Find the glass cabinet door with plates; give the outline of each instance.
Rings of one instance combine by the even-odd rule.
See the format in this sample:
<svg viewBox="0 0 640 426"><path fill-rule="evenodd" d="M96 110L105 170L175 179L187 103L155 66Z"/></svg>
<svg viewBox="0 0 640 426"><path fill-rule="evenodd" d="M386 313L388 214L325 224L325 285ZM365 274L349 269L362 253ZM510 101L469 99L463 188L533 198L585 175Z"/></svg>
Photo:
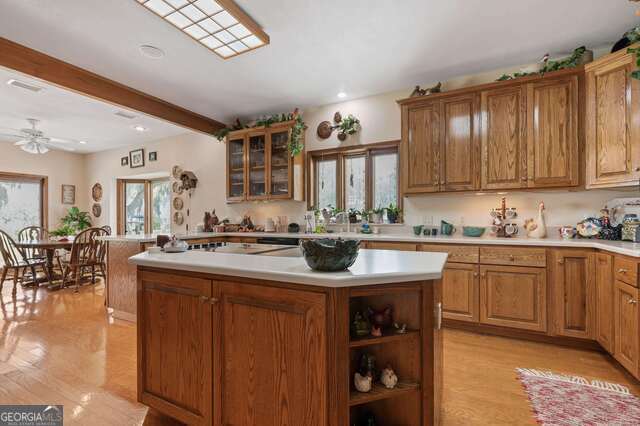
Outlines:
<svg viewBox="0 0 640 426"><path fill-rule="evenodd" d="M266 133L260 133L258 134L250 134L248 137L248 188L247 199L259 199L267 197L267 175L266 152Z"/></svg>
<svg viewBox="0 0 640 426"><path fill-rule="evenodd" d="M243 200L245 196L245 143L244 136L240 138L230 139L227 144L227 163L228 169L227 178L227 198L230 200Z"/></svg>
<svg viewBox="0 0 640 426"><path fill-rule="evenodd" d="M291 176L291 156L288 151L289 135L290 133L288 129L276 130L270 132L270 194L272 198L290 198Z"/></svg>

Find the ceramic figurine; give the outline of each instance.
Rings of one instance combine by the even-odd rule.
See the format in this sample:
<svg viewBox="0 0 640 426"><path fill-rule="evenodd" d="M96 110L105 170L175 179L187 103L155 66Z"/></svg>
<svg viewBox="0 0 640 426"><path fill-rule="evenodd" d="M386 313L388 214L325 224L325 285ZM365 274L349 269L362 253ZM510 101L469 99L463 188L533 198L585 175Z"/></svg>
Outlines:
<svg viewBox="0 0 640 426"><path fill-rule="evenodd" d="M373 379L370 373L366 375L361 375L358 371L354 375L354 385L357 391L361 392L366 393L370 391L372 387Z"/></svg>
<svg viewBox="0 0 640 426"><path fill-rule="evenodd" d="M378 376L378 372L375 365L376 361L375 357L366 353L361 356L358 371L362 377L369 375L372 377L375 382Z"/></svg>
<svg viewBox="0 0 640 426"><path fill-rule="evenodd" d="M545 207L543 202L540 202L538 210L538 217L536 222L534 219L529 219L525 220L524 227L527 232L527 236L530 238L546 238L546 226L544 218L544 213Z"/></svg>
<svg viewBox="0 0 640 426"><path fill-rule="evenodd" d="M356 312L354 319L352 323L352 331L354 336L359 337L368 335L370 331L370 327L369 323L366 319L361 312Z"/></svg>
<svg viewBox="0 0 640 426"><path fill-rule="evenodd" d="M396 322L395 321L393 325L396 333L397 334L406 334L407 330L407 324L405 323L399 324Z"/></svg>
<svg viewBox="0 0 640 426"><path fill-rule="evenodd" d="M254 229L254 225L248 213L244 215L242 220L240 224L240 227L245 229L246 230L250 230Z"/></svg>
<svg viewBox="0 0 640 426"><path fill-rule="evenodd" d="M370 323L374 324L383 328L392 326L393 320L393 311L391 306L387 306L382 309L377 311L370 307L368 308L368 312Z"/></svg>
<svg viewBox="0 0 640 426"><path fill-rule="evenodd" d="M392 389L396 386L398 382L398 378L394 371L389 364L381 372L380 382L388 389Z"/></svg>
<svg viewBox="0 0 640 426"><path fill-rule="evenodd" d="M373 324L371 327L371 336L377 337L381 337L382 335L382 330L380 326Z"/></svg>
<svg viewBox="0 0 640 426"><path fill-rule="evenodd" d="M204 232L212 232L213 230L213 228L209 225L211 220L211 216L209 212L205 211L203 221L203 228Z"/></svg>

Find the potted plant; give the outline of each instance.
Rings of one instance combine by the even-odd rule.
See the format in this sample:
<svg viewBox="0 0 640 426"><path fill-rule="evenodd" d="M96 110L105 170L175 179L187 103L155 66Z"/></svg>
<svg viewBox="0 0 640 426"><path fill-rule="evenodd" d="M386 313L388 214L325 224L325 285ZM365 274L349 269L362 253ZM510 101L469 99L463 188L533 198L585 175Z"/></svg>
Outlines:
<svg viewBox="0 0 640 426"><path fill-rule="evenodd" d="M90 217L88 212L82 212L79 208L74 206L69 209L66 216L62 217L61 220L62 225L67 226L75 230L74 234L85 229L91 227L91 222Z"/></svg>
<svg viewBox="0 0 640 426"><path fill-rule="evenodd" d="M358 223L360 221L359 216L361 216L361 212L360 211L356 209L350 208L348 213L349 217L349 222L352 224Z"/></svg>
<svg viewBox="0 0 640 426"><path fill-rule="evenodd" d="M375 208L368 211L368 219L370 223L372 223L377 224L382 223L383 218L384 208Z"/></svg>
<svg viewBox="0 0 640 426"><path fill-rule="evenodd" d="M401 209L396 205L394 203L390 203L390 205L386 208L387 214L387 218L390 224L391 223L398 223L399 220L402 213Z"/></svg>
<svg viewBox="0 0 640 426"><path fill-rule="evenodd" d="M63 225L51 231L50 230L50 235L54 237L58 240L62 240L66 239L70 236L75 235L76 231L74 228L68 225Z"/></svg>

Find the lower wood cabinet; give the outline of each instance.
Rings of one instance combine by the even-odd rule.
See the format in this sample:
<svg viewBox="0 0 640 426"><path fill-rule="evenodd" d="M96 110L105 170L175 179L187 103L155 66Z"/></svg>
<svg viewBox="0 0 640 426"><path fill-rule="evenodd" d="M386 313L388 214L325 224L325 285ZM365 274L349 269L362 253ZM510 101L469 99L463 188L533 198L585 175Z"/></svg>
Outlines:
<svg viewBox="0 0 640 426"><path fill-rule="evenodd" d="M448 263L443 272L442 280L443 296L443 318L472 322L479 322L479 274L477 265L469 264L464 264Z"/></svg>
<svg viewBox="0 0 640 426"><path fill-rule="evenodd" d="M597 309L596 310L596 339L600 345L610 353L614 353L614 290L613 267L613 256L605 253L597 253L595 263L595 277Z"/></svg>
<svg viewBox="0 0 640 426"><path fill-rule="evenodd" d="M552 270L554 293L554 310L555 324L554 331L556 335L594 340L595 334L595 311L594 254L592 250L557 249L552 251L554 260Z"/></svg>
<svg viewBox="0 0 640 426"><path fill-rule="evenodd" d="M365 247L368 249L387 250L410 251L416 251L417 247L416 244L397 242L381 242L367 241Z"/></svg>
<svg viewBox="0 0 640 426"><path fill-rule="evenodd" d="M482 265L480 269L480 323L484 324L509 327L535 331L546 331L547 326L546 307L546 269L540 268Z"/></svg>
<svg viewBox="0 0 640 426"><path fill-rule="evenodd" d="M619 362L638 379L640 371L639 372L640 351L639 347L640 319L638 308L639 290L634 287L619 281L615 281L614 300L615 334L615 342L614 357Z"/></svg>
<svg viewBox="0 0 640 426"><path fill-rule="evenodd" d="M212 284L210 280L150 272L145 272L139 277L138 286L138 390L138 399L143 403L161 410L184 423L192 425L210 425L212 421L212 408L211 404L213 388L212 374L213 368L213 345L212 334L213 314L215 305L211 304L212 298ZM166 351L165 346L167 341L174 342L173 351Z"/></svg>

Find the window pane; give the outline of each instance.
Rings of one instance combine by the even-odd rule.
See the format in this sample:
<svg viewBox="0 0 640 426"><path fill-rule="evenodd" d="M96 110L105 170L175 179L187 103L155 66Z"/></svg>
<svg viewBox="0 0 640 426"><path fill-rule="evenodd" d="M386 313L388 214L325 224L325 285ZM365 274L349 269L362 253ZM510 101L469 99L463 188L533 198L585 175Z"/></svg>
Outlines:
<svg viewBox="0 0 640 426"><path fill-rule="evenodd" d="M171 210L170 206L171 200L171 186L169 181L152 181L151 185L152 201L151 199L152 215L152 223L151 225L152 233L168 233L172 230L170 228Z"/></svg>
<svg viewBox="0 0 640 426"><path fill-rule="evenodd" d="M345 210L354 209L361 211L365 209L365 197L366 177L365 173L366 161L364 156L360 156L356 157L346 157L344 160L344 177L345 199Z"/></svg>
<svg viewBox="0 0 640 426"><path fill-rule="evenodd" d="M386 207L391 203L398 204L398 157L397 153L391 153L387 154L381 154L373 155L373 202L374 208Z"/></svg>
<svg viewBox="0 0 640 426"><path fill-rule="evenodd" d="M336 169L337 161L334 159L330 160L319 160L317 163L317 174L318 178L316 183L317 187L318 201L317 209L322 209L329 206L336 207Z"/></svg>
<svg viewBox="0 0 640 426"><path fill-rule="evenodd" d="M125 185L125 234L140 234L144 233L144 229L145 196L144 197L145 187L144 183L131 183L127 182Z"/></svg>
<svg viewBox="0 0 640 426"><path fill-rule="evenodd" d="M41 226L41 184L38 182L23 182L11 180L0 180L0 229L1 229L13 236L17 236L18 231L28 226Z"/></svg>

